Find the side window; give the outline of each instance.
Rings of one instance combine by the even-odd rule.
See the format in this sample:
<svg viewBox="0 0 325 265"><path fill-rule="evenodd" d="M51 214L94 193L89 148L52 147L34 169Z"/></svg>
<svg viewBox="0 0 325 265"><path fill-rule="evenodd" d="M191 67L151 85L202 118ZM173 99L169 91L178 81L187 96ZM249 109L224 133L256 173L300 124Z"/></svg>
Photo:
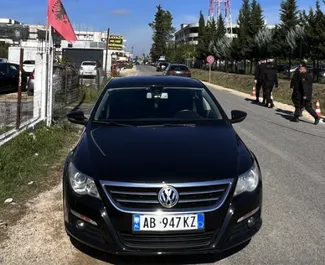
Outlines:
<svg viewBox="0 0 325 265"><path fill-rule="evenodd" d="M19 72L19 70L16 66L12 65L10 65L9 68L9 70L11 74L15 74Z"/></svg>
<svg viewBox="0 0 325 265"><path fill-rule="evenodd" d="M211 109L210 105L203 96L203 106L206 111L210 111Z"/></svg>
<svg viewBox="0 0 325 265"><path fill-rule="evenodd" d="M4 63L5 64L0 64L0 71L1 73L8 74L8 65Z"/></svg>

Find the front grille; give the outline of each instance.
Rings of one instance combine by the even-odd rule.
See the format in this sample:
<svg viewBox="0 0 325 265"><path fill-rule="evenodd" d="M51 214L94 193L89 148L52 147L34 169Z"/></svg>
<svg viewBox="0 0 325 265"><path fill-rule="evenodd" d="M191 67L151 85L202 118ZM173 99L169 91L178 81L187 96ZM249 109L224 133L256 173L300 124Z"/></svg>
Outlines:
<svg viewBox="0 0 325 265"><path fill-rule="evenodd" d="M198 182L188 183L166 184L148 184L112 182L102 182L102 185L111 203L119 210L126 212L132 212L136 213L157 211L158 210L163 210L166 212L181 212L183 213L189 211L210 211L219 207L220 207L227 196L231 187L232 180L224 180L220 181ZM177 191L179 195L179 200L177 204L170 209L163 207L158 200L158 192L166 185L173 186Z"/></svg>
<svg viewBox="0 0 325 265"><path fill-rule="evenodd" d="M127 246L132 248L143 249L157 249L155 250L164 249L188 249L202 247L207 246L211 243L214 238L215 232L204 232L206 233L179 234L137 234L123 233L119 233L121 241Z"/></svg>

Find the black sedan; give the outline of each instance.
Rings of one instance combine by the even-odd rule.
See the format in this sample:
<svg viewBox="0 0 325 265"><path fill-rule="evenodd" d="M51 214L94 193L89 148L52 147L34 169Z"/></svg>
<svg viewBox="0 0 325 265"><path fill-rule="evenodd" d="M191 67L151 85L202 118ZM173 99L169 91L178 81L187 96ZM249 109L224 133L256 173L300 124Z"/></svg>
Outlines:
<svg viewBox="0 0 325 265"><path fill-rule="evenodd" d="M5 62L0 62L0 93L3 92L17 92L18 90L19 78L19 65L17 64ZM26 73L23 69L21 78L22 76L21 84L22 90L26 90L27 81L28 73Z"/></svg>
<svg viewBox="0 0 325 265"><path fill-rule="evenodd" d="M254 154L249 150L235 131L232 124L243 121L247 115L243 111L233 110L229 119L215 97L201 81L184 77L136 76L114 79L109 82L96 103L89 118L80 111L71 112L67 116L71 122L84 125L85 128L77 145L67 157L63 173L64 215L66 231L71 238L96 249L115 254L143 255L192 254L220 252L247 242L258 232L262 224L261 214L262 206L262 179L259 164Z"/></svg>
<svg viewBox="0 0 325 265"><path fill-rule="evenodd" d="M169 64L165 71L164 70L164 75L178 76L191 77L191 73L189 68L186 65L182 64Z"/></svg>

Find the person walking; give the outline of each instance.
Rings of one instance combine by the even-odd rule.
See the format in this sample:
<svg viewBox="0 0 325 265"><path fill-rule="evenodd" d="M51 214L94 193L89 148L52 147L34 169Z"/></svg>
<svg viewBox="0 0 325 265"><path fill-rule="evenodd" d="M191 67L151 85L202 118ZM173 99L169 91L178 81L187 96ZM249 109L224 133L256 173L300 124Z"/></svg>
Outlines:
<svg viewBox="0 0 325 265"><path fill-rule="evenodd" d="M263 69L263 75L262 84L266 99L265 107L273 108L274 106L273 100L271 96L274 87L278 88L278 79L277 72L274 66L271 62L268 62L265 69Z"/></svg>
<svg viewBox="0 0 325 265"><path fill-rule="evenodd" d="M261 61L263 60L259 61L256 67L255 76L255 80L254 80L256 91L256 98L255 102L258 103L259 103L260 92L262 88L263 72L265 68L265 61ZM262 104L265 104L266 100L265 94L263 89L262 94L263 92L263 99Z"/></svg>
<svg viewBox="0 0 325 265"><path fill-rule="evenodd" d="M302 63L301 62L294 72L293 76L290 83L290 88L292 91L292 101L294 105L298 105L299 104L302 106L303 104L303 97L299 97L299 93L296 91L299 91L300 70L300 67L304 64ZM301 107L301 108L299 116L300 117L302 116L303 108L304 107ZM297 102L300 101L300 103ZM298 94L298 99L297 97Z"/></svg>
<svg viewBox="0 0 325 265"><path fill-rule="evenodd" d="M319 123L320 119L316 112L312 107L312 96L313 78L311 74L307 72L307 69L305 64L301 64L299 68L300 75L299 82L299 86L295 93L295 110L293 119L290 121L294 122L298 122L301 110L303 106L309 114L314 117L315 121L314 120L314 125L317 125Z"/></svg>

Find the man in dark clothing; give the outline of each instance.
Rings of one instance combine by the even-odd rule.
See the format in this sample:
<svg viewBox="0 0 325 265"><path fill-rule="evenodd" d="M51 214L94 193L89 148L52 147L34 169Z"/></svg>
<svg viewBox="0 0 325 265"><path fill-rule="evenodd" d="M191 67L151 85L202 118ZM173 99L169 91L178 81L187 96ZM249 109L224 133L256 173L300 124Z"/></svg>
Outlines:
<svg viewBox="0 0 325 265"><path fill-rule="evenodd" d="M271 62L269 62L266 67L263 71L263 79L262 83L264 92L265 90L266 101L265 106L271 108L275 107L274 106L273 99L272 101L271 95L274 87L278 88L278 77L277 72L275 68Z"/></svg>
<svg viewBox="0 0 325 265"><path fill-rule="evenodd" d="M264 61L259 61L257 67L256 66L255 76L255 80L254 80L256 87L256 103L259 103L260 92L262 88L263 72L265 68L266 65ZM265 104L266 100L265 94L263 89L263 100L262 104Z"/></svg>
<svg viewBox="0 0 325 265"><path fill-rule="evenodd" d="M303 106L303 97L299 97L299 93L296 92L299 91L300 70L299 70L303 63L301 63L297 68L295 71L291 80L290 87L292 90L292 101L295 106L299 104L298 102L300 101L300 105L302 106L300 112L299 116L301 117L302 116ZM298 97L297 99L297 95L298 93Z"/></svg>
<svg viewBox="0 0 325 265"><path fill-rule="evenodd" d="M300 75L299 82L299 87L297 91L296 89L295 100L295 109L294 118L290 121L297 122L300 115L301 108L304 107L309 114L314 117L315 121L314 124L316 125L319 123L320 119L316 112L312 107L312 93L313 79L311 74L307 72L306 64L302 64L299 68ZM302 106L301 104L301 98L303 102Z"/></svg>

